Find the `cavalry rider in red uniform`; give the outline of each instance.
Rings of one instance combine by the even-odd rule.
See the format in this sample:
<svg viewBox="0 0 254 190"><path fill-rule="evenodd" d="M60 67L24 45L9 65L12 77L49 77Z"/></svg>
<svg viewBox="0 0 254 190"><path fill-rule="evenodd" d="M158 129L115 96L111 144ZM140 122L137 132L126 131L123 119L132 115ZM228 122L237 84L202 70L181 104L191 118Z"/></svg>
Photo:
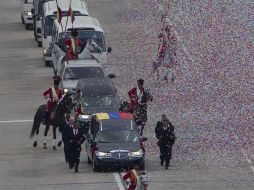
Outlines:
<svg viewBox="0 0 254 190"><path fill-rule="evenodd" d="M61 80L62 79L58 76L54 76L53 78L54 82L54 87L51 87L47 89L47 90L43 92L43 96L44 96L46 100L47 98L47 105L46 112L47 112L45 120L48 118L51 112L52 107L54 102L57 102L62 98L63 94L63 90L59 88L59 84Z"/></svg>
<svg viewBox="0 0 254 190"><path fill-rule="evenodd" d="M134 110L136 103L141 101L142 96L144 92L144 86L143 88L144 82L144 80L142 79L138 79L140 80L137 80L138 87L136 87L132 89L128 92L130 100L131 100L130 105L130 112L132 113Z"/></svg>
<svg viewBox="0 0 254 190"><path fill-rule="evenodd" d="M78 37L78 33L77 29L73 29L71 33L71 37L70 38L66 38L64 39L64 43L66 46L66 53L68 60L70 60L77 59L78 57L77 52L80 46L81 46L81 42L79 38Z"/></svg>

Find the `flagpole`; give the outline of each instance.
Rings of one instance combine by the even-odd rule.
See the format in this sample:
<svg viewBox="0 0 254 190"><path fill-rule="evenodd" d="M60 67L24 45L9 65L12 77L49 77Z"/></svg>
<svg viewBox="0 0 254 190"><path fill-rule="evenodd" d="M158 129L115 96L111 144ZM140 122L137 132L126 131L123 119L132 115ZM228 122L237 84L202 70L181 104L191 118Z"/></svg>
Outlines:
<svg viewBox="0 0 254 190"><path fill-rule="evenodd" d="M67 29L67 25L69 17L69 12L72 4L72 0L70 0L69 10L67 16L65 28L65 33Z"/></svg>
<svg viewBox="0 0 254 190"><path fill-rule="evenodd" d="M159 36L159 40L157 54L156 59L158 59L154 62L152 63L155 64L157 63L158 65L153 66L155 65L152 66L156 67L155 66L157 67L153 69L155 70L152 72L156 72L157 70L157 81L159 78L158 79L159 75L159 71L158 69L161 65L162 64L158 62L161 62L157 60L159 60L160 53L160 49L163 45L163 44L165 37L165 30L164 32L165 28L166 22L169 11L170 6L170 2L168 2L168 4L167 9L165 13L163 13L161 21L162 26L161 31L161 36Z"/></svg>
<svg viewBox="0 0 254 190"><path fill-rule="evenodd" d="M161 30L161 34L165 35L164 34L165 26L168 14L170 5L170 1L168 4L167 10L163 15L162 26ZM160 38L159 42L160 40L158 47L158 52L157 57L159 55L159 51L161 44L162 41L163 43L163 39L161 40Z"/></svg>
<svg viewBox="0 0 254 190"><path fill-rule="evenodd" d="M59 8L58 0L56 0L57 8L57 10L58 14L59 14L59 10L60 6ZM63 27L62 20L61 18L60 22L61 28L63 32ZM59 15L59 16L60 16L61 15ZM59 23L59 20L58 21Z"/></svg>

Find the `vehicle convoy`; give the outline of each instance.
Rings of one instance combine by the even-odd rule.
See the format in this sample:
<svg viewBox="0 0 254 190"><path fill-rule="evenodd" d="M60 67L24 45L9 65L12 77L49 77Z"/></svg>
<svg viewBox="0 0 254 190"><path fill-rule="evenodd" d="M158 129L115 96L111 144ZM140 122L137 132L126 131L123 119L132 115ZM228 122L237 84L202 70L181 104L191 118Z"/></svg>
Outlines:
<svg viewBox="0 0 254 190"><path fill-rule="evenodd" d="M33 16L31 12L31 9L33 9L33 0L20 0L21 17L22 24L25 24L25 29L27 30L31 28L32 28L33 24Z"/></svg>
<svg viewBox="0 0 254 190"><path fill-rule="evenodd" d="M107 113L97 113L92 116L90 124L89 131L87 136L89 137L85 144L85 148L87 153L88 158L88 162L93 164L93 170L98 171L104 167L108 167L107 168L116 166L119 167L132 167L138 164L142 170L145 166L145 149L142 143L148 139L144 137L140 137L134 129L133 120L131 113L117 112L111 112Z"/></svg>
<svg viewBox="0 0 254 190"><path fill-rule="evenodd" d="M107 61L107 54L105 42L104 32L98 20L95 18L88 16L76 16L74 22L72 23L70 18L69 20L67 16L62 18L62 22L63 28L61 25L57 20L54 21L52 35L52 39L53 47L52 51L53 65L55 69L59 59L66 55L66 48L65 39L70 39L71 37L71 33L74 29L75 30L77 31L79 40L83 47L85 47L89 42L90 44L91 40L99 47L101 51L99 52L95 51L90 52L94 57L96 59L103 65L108 62ZM92 58L86 54L84 54L80 53L78 59L83 59ZM83 58L82 55L86 55Z"/></svg>
<svg viewBox="0 0 254 190"><path fill-rule="evenodd" d="M42 37L43 57L46 66L50 65L52 61L52 56L51 52L47 51L49 48L50 44L52 41L52 29L55 18L56 20L57 14L57 5L56 1L50 1L43 4L42 17L41 22L42 20L41 29ZM84 16L88 16L88 12L85 1L76 0L74 1L73 1L71 6L73 15L76 16L80 15ZM58 1L58 5L60 8L62 12L62 16L67 16L69 11L70 4L70 0L60 0L62 1Z"/></svg>
<svg viewBox="0 0 254 190"><path fill-rule="evenodd" d="M61 77L60 88L65 89L70 89L75 90L78 82L79 82L79 79L84 78L103 78L107 77L100 63L93 59L87 59L85 60L73 60L69 62L65 61L60 65L59 63L59 66L57 70L57 75Z"/></svg>

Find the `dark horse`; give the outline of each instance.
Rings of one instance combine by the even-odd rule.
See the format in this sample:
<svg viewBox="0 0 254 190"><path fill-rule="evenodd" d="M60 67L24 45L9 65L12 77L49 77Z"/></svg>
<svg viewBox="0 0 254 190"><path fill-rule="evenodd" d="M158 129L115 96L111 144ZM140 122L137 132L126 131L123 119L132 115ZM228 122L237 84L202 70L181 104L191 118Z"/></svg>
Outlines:
<svg viewBox="0 0 254 190"><path fill-rule="evenodd" d="M146 126L147 118L147 102L149 101L153 101L153 97L150 92L149 90L145 90L141 98L141 100L140 102L136 102L134 110L132 111L131 112L133 116L135 124L136 129L138 130L141 136L143 135L143 131L145 124ZM119 111L124 112L130 112L130 103L126 101L124 101L121 105Z"/></svg>
<svg viewBox="0 0 254 190"><path fill-rule="evenodd" d="M50 113L50 117L47 118L45 123L46 127L45 129L43 141L44 149L46 148L46 137L49 130L50 125L54 126L53 127L53 149L56 150L55 142L56 140L56 128L58 127L64 122L65 118L65 113L70 113L71 109L73 108L72 99L72 94L71 92L67 92L64 96L59 102L58 104L56 103L53 104L51 112L53 112L54 113ZM45 117L46 111L46 105L41 105L38 109L34 117L34 121L30 135L30 139L31 138L35 135L35 139L33 145L33 147L37 147L37 138L39 133L39 129L43 119ZM60 146L61 144L61 140L58 144Z"/></svg>

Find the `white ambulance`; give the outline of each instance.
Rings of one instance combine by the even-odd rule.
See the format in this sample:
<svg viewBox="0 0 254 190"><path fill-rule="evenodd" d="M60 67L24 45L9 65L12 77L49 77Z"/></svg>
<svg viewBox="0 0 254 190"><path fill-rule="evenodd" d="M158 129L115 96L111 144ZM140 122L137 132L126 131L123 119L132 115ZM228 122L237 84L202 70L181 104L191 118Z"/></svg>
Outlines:
<svg viewBox="0 0 254 190"><path fill-rule="evenodd" d="M42 37L43 57L46 66L50 65L52 61L52 57L51 53L48 49L52 40L52 31L54 20L56 19L57 15L57 5L55 1L49 1L51 2L44 3L43 7L42 16L42 31L41 29ZM88 16L88 12L86 4L84 1L76 0L72 2L72 6L71 4L73 14L76 16ZM57 2L62 12L62 16L67 16L68 10L69 12L70 1L68 0L62 0Z"/></svg>

